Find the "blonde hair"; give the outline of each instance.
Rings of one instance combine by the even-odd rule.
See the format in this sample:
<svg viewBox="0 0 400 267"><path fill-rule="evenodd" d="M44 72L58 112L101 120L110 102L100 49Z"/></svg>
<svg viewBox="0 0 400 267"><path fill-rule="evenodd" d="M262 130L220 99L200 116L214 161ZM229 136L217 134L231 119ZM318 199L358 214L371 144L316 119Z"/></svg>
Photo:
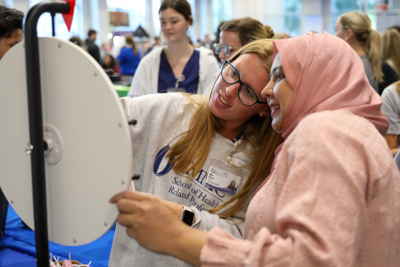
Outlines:
<svg viewBox="0 0 400 267"><path fill-rule="evenodd" d="M220 31L228 31L237 33L237 34L242 45L246 45L252 41L260 39L272 38L274 36L274 32L272 28L268 25L264 25L257 20L253 19L249 17L244 18L236 19L225 22L220 28Z"/></svg>
<svg viewBox="0 0 400 267"><path fill-rule="evenodd" d="M400 73L400 34L397 30L393 28L388 28L390 29L387 29L381 33L381 40L382 44L381 49L381 53L382 59L390 64L395 70L399 75Z"/></svg>
<svg viewBox="0 0 400 267"><path fill-rule="evenodd" d="M221 126L221 120L212 114L209 107L209 100L212 94L211 92L210 97L204 97L199 101L188 95L186 95L192 104L196 109L192 117L188 131L178 136L179 140L173 145L166 155L174 165L173 168L174 172L187 173L193 179L200 171L208 155L209 150L214 132L219 130ZM229 204L237 200L230 209L225 212L221 217L228 217L246 208L245 201L256 185L260 184L269 174L274 158L274 152L278 145L282 143L282 138L272 129L270 116L261 117L257 114L251 118L242 126L243 138L255 148L251 155L252 160L248 167L251 171L246 182L238 193L228 201L222 205L209 212L215 212ZM265 39L254 41L239 49L232 57L232 62L242 54L253 53L259 57L267 71L269 72L272 64L273 47L272 40Z"/></svg>
<svg viewBox="0 0 400 267"><path fill-rule="evenodd" d="M275 34L274 39L282 39L289 38L291 37L288 33L282 32L278 32L280 33Z"/></svg>
<svg viewBox="0 0 400 267"><path fill-rule="evenodd" d="M342 14L338 19L341 25L343 30L351 29L355 36L356 40L364 44L364 48L368 56L373 72L373 79L379 82L383 82L383 74L381 65L380 48L380 38L379 33L371 28L371 22L368 16L363 12L353 11Z"/></svg>
<svg viewBox="0 0 400 267"><path fill-rule="evenodd" d="M133 37L129 35L127 35L125 36L126 44L127 44L131 46L132 46L134 53L134 55L137 55L138 54L138 50L135 42L133 39Z"/></svg>
<svg viewBox="0 0 400 267"><path fill-rule="evenodd" d="M396 90L399 95L400 95L400 81L396 81L398 82L394 82L393 85L396 86Z"/></svg>

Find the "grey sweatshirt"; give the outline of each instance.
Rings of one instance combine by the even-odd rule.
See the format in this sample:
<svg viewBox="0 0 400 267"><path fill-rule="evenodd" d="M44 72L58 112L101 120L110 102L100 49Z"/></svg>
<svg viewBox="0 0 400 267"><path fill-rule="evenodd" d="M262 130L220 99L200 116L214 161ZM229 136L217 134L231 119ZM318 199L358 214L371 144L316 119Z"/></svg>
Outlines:
<svg viewBox="0 0 400 267"><path fill-rule="evenodd" d="M245 212L241 212L227 219L220 219L218 215L206 212L228 201L232 196L215 189L205 186L205 183L210 167L222 164L233 173L240 169L242 174L239 187L245 183L249 172L245 168L236 168L228 163L227 159L233 146L232 140L227 139L215 132L208 156L201 170L192 181L187 175L174 172L165 156L171 141L177 136L188 129L191 117L194 111L188 100L180 93L172 94L155 94L132 98L121 98L128 119L135 119L139 122L135 126L131 126L131 132L133 156L133 173L142 175L140 179L135 182L135 190L152 194L169 201L188 206L195 212L195 222L192 227L209 232L214 226L218 226L237 237L241 237ZM190 266L187 264L174 258L154 253L142 247L133 239L127 236L125 227L117 225L110 257L109 266L113 267L136 266ZM195 97L201 98L206 96L195 95Z"/></svg>

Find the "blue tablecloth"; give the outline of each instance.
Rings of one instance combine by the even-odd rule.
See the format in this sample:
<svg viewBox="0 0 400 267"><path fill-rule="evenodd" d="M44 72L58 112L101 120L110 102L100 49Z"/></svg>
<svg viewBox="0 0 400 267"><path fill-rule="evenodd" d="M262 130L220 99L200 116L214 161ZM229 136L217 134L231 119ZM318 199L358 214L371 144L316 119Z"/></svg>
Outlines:
<svg viewBox="0 0 400 267"><path fill-rule="evenodd" d="M3 246L0 249L0 267L36 267L36 261L35 256L36 252L35 243L35 235L33 231L23 225L22 221L12 208L13 207L9 206L7 217L6 227ZM107 267L112 243L115 230L115 224L107 233L98 239L88 244L74 247L60 245L49 241L49 250L53 256L62 260L69 258L69 253L71 253L71 259L79 261L83 264L87 264L91 261L90 267ZM0 246L1 244L1 236L0 238Z"/></svg>

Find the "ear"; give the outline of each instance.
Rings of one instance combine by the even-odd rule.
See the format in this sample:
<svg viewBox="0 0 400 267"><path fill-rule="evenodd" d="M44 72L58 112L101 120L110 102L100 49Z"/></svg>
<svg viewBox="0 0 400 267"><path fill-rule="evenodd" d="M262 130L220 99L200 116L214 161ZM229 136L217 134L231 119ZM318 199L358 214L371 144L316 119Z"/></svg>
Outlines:
<svg viewBox="0 0 400 267"><path fill-rule="evenodd" d="M350 29L348 29L345 33L344 40L347 42L354 36L354 32Z"/></svg>
<svg viewBox="0 0 400 267"><path fill-rule="evenodd" d="M193 24L193 18L191 14L190 16L189 16L191 20L189 20L191 21L189 22L191 27Z"/></svg>

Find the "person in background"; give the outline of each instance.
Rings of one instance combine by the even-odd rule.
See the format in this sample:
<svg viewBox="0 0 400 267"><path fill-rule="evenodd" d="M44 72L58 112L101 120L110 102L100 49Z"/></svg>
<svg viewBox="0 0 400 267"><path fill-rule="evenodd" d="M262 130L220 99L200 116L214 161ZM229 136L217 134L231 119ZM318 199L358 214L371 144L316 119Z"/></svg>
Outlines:
<svg viewBox="0 0 400 267"><path fill-rule="evenodd" d="M85 45L87 48L88 53L100 64L101 62L100 51L99 47L95 44L95 40L97 39L97 33L95 30L91 29L88 32L88 37L85 41Z"/></svg>
<svg viewBox="0 0 400 267"><path fill-rule="evenodd" d="M383 60L387 63L399 74L400 74L400 33L395 29L393 28L389 28L387 29L381 33L381 56Z"/></svg>
<svg viewBox="0 0 400 267"><path fill-rule="evenodd" d="M388 122L381 109L381 98L370 85L366 77L361 59L347 43L332 34L310 34L274 41L274 59L270 74L271 80L261 93L266 97L271 111L273 129L281 134L285 141L277 150L272 172L259 187L251 201L246 216L243 239L236 238L219 227L206 232L191 228L181 222L158 197L138 192L126 191L113 197L109 202L116 203L120 213L116 222L125 226L127 234L149 250L178 258L194 266L236 266L269 267L308 266L329 267L333 266L400 267L400 174L383 137L388 127Z"/></svg>
<svg viewBox="0 0 400 267"><path fill-rule="evenodd" d="M138 67L139 63L141 59L141 53L138 49L134 40L132 36L126 34L125 39L125 46L121 49L120 53L117 58L121 72L121 75L128 76L133 76L135 73Z"/></svg>
<svg viewBox="0 0 400 267"><path fill-rule="evenodd" d="M69 41L75 44L80 47L82 47L83 43L81 39L79 37L75 36L74 36L70 38Z"/></svg>
<svg viewBox="0 0 400 267"><path fill-rule="evenodd" d="M4 56L6 52L19 42L23 41L22 20L23 22L24 13L20 11L15 9L11 9L4 6L0 6L0 60Z"/></svg>
<svg viewBox="0 0 400 267"><path fill-rule="evenodd" d="M161 42L160 37L155 37L154 40L154 42L152 46L148 49L146 54L150 53L153 49L161 45Z"/></svg>
<svg viewBox="0 0 400 267"><path fill-rule="evenodd" d="M391 150L393 157L399 152L399 146L400 124L400 82L396 82L386 88L381 95L383 104L382 105L382 110L388 118L389 123L389 127L386 133L385 138L388 145Z"/></svg>
<svg viewBox="0 0 400 267"><path fill-rule="evenodd" d="M112 52L112 39L111 39L107 42L102 43L101 56L101 58L104 58L107 54L111 54Z"/></svg>
<svg viewBox="0 0 400 267"><path fill-rule="evenodd" d="M396 29L400 34L400 25L394 25L389 28L391 28Z"/></svg>
<svg viewBox="0 0 400 267"><path fill-rule="evenodd" d="M369 81L372 87L380 94L389 85L394 82L399 80L399 76L393 68L381 59L380 52L380 38L379 33L371 28L371 22L366 13L358 11L353 11L342 14L337 20L335 24L336 36L346 41L356 52L361 58L364 64L364 68Z"/></svg>
<svg viewBox="0 0 400 267"><path fill-rule="evenodd" d="M111 78L114 82L113 78L115 81L119 81L120 79L120 75L121 75L119 67L114 58L111 54L105 54L107 55L103 58L102 67L105 70L109 77L113 77ZM110 71L111 70L113 71Z"/></svg>
<svg viewBox="0 0 400 267"><path fill-rule="evenodd" d="M211 38L209 34L206 34L205 37L204 42L202 42L202 46L203 46L208 49L212 49L211 44Z"/></svg>
<svg viewBox="0 0 400 267"><path fill-rule="evenodd" d="M158 13L161 25L161 30L166 39L166 46L160 46L154 49L143 58L132 81L131 89L127 95L131 97L154 93L181 92L204 94L208 93L219 72L218 64L213 55L212 51L203 47L196 49L189 43L187 33L188 29L193 23L190 4L185 0L163 0Z"/></svg>
<svg viewBox="0 0 400 267"><path fill-rule="evenodd" d="M24 39L22 28L23 24L24 13L20 11L15 9L11 9L4 6L0 6L0 61L6 53L14 46L20 42ZM9 204L1 188L0 189L0 232L1 244L4 237L5 227L8 209ZM2 88L3 91L7 88ZM12 87L7 89L13 89Z"/></svg>
<svg viewBox="0 0 400 267"><path fill-rule="evenodd" d="M239 50L232 59L223 66L219 76L212 87L212 93L208 95L189 94L185 93L155 94L131 98L121 98L128 119L138 118L138 122L131 130L132 139L137 140L131 144L134 152L133 172L140 174L141 178L135 181L135 190L162 197L166 206L171 210L178 220L180 218L193 228L207 231L218 225L237 237L241 236L247 206L257 187L269 172L275 149L282 141L279 135L272 130L270 122L269 111L265 101L260 95L262 89L270 79L268 75L271 64L273 48L271 40L259 40L251 43ZM139 245L127 235L125 228L117 225L109 263L109 267L168 266L180 267L188 265L179 260L152 253ZM226 185L233 179L237 180L235 191L226 190ZM215 181L214 188L208 183ZM209 180L211 174L216 180ZM165 227L170 227L167 221ZM191 217L185 216L192 213Z"/></svg>
<svg viewBox="0 0 400 267"><path fill-rule="evenodd" d="M219 56L215 51L214 46L215 48L215 44L219 44L220 42L220 34L222 25L227 21L221 21L218 26L215 33L215 39L210 42L210 46L213 51L215 57L219 63L219 64L221 68L223 63L220 60Z"/></svg>
<svg viewBox="0 0 400 267"><path fill-rule="evenodd" d="M264 25L260 22L249 17L244 18L238 19L228 21L223 24L220 29L220 43L214 45L214 49L217 55L218 54L222 64L241 47L250 42L255 40L268 38L272 38L274 35L272 28L267 25Z"/></svg>

